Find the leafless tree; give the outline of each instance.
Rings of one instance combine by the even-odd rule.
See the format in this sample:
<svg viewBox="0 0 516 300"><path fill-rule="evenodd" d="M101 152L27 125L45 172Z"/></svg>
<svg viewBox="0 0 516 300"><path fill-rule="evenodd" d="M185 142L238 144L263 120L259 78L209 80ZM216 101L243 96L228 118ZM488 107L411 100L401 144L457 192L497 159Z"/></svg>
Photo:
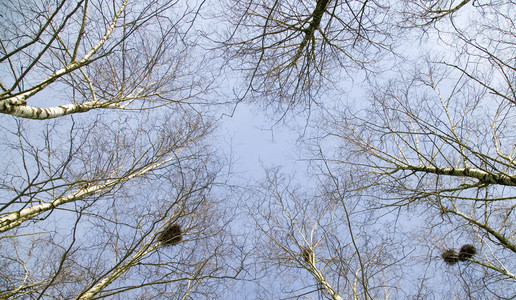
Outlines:
<svg viewBox="0 0 516 300"><path fill-rule="evenodd" d="M448 18L453 18L455 13L462 9L466 10L468 5L479 7L486 5L487 4L482 4L477 1L465 0L456 1L442 0L438 0L436 1L405 1L401 6L402 8L400 12L403 17L401 26L406 27L416 27L423 28L428 26L437 24L441 19ZM493 5L493 3L487 5Z"/></svg>
<svg viewBox="0 0 516 300"><path fill-rule="evenodd" d="M198 8L180 4L176 1L117 1L110 3L103 1L35 1L11 1L2 3L0 46L0 67L3 73L0 85L0 112L25 118L46 119L102 108L107 109L146 109L172 103L201 100L200 94L209 86L210 78L204 78L199 69L199 60L191 60L194 50L189 42L188 29L194 19ZM52 93L60 93L59 97L54 97Z"/></svg>
<svg viewBox="0 0 516 300"><path fill-rule="evenodd" d="M511 188L515 185L514 164L513 106L515 101L514 80L516 73L513 54L514 37L511 4L495 6L487 5L469 8L468 12L496 16L473 24L453 18L447 21L453 26L449 31L440 30L438 38L443 47L443 55L434 55L420 61L419 66L410 73L402 68L398 75L387 80L377 80L370 92L368 107L346 111L327 118L326 129L328 141L334 138L341 147L324 158L333 164L348 166L374 205L386 209L404 208L420 217L420 241L434 248L433 260L441 262L441 253L446 261L455 267L451 269L463 285L450 287L457 296L514 298L515 266L511 257L515 254L514 201ZM466 258L467 264L447 259L443 253L454 248L456 252L467 243L477 248L476 255Z"/></svg>
<svg viewBox="0 0 516 300"><path fill-rule="evenodd" d="M311 1L240 0L224 3L220 18L226 18L230 27L228 31L221 34L220 40L226 51L227 59L232 67L245 75L245 87L241 98L256 99L259 104L283 113L294 107L309 110L311 106L322 104L319 94L330 89L338 89L338 85L330 85L346 77L354 77L356 70L363 69L378 58L381 53L387 51L392 41L390 36L393 32L384 21L388 16L388 7L376 1L333 1L325 0Z"/></svg>
<svg viewBox="0 0 516 300"><path fill-rule="evenodd" d="M272 284L263 283L267 286L267 292L289 298L317 295L321 298L342 299L376 299L389 296L398 290L397 282L401 276L399 272L401 264L388 250L393 246L387 231L383 230L384 235L374 235L375 227L371 221L369 212L361 207L360 202L346 194L346 187L337 182L335 177L325 177L324 182L317 182L320 188L316 188L317 192L308 192L302 187L293 182L291 177L281 173L279 169L267 170L267 178L257 192L254 206L250 206L250 217L257 227L261 271L268 275L265 280L273 280ZM263 296L270 297L270 293Z"/></svg>
<svg viewBox="0 0 516 300"><path fill-rule="evenodd" d="M205 294L215 295L222 290L220 283L238 275L241 269L240 252L227 226L231 215L224 215L219 205L222 191L218 185L224 165L207 143L214 128L204 97L214 79L205 77L203 57L195 48L188 33L201 5L164 1L86 1L14 1L1 3L0 42L0 104L2 135L0 234L0 298L23 298L94 299L112 297L185 299ZM171 244L161 238L172 223L180 228L181 240Z"/></svg>
<svg viewBox="0 0 516 300"><path fill-rule="evenodd" d="M261 257L269 262L270 269L276 268L289 287L288 294L298 296L311 292L309 283L298 279L299 269L322 270L316 264L333 255L321 255L321 246L336 230L334 220L325 213L344 214L355 200L372 215L363 214L345 225L351 229L369 216L376 220L387 220L388 226L376 232L369 227L355 240L362 242L377 234L396 235L396 239L383 241L393 258L385 276L399 275L397 284L390 283L382 296L426 298L443 296L510 299L514 297L515 274L514 253L514 197L511 189L515 185L514 164L513 108L515 101L514 33L515 5L509 2L445 1L413 1L399 4L401 16L392 16L398 26L407 29L407 34L424 32L415 42L421 44L422 52L415 49L409 58L397 60L397 67L375 78L369 78L370 89L354 107L346 106L344 101L334 104L334 110L325 111L317 127L322 136L311 140L315 156L312 162L321 166L321 172L332 185L321 185L306 195L299 192L300 187L289 188L273 175L268 177L258 209L252 206L252 213L259 212L256 222L266 241L261 247L266 250ZM321 279L312 273L326 295L343 297L343 292L330 275L329 263L324 265ZM374 291L376 277L370 273L361 278L358 272L357 282L368 282L361 289L360 297L380 297ZM329 210L312 207L336 198L339 191L350 196ZM312 228L321 228L323 233L310 240ZM325 187L331 197L319 197L321 186ZM273 4L264 7L274 17ZM356 247L357 256L367 250ZM261 13L263 20L274 20ZM261 53L254 60L261 63ZM263 56L274 60L280 56ZM288 76L275 79L279 83ZM265 41L266 30L260 39ZM402 24L398 17L406 18ZM254 11L254 5L246 9Z"/></svg>
<svg viewBox="0 0 516 300"><path fill-rule="evenodd" d="M237 276L255 284L256 298L313 297L338 299L423 298L444 296L479 298L515 298L516 266L512 258L516 251L513 188L516 184L514 168L515 40L515 6L513 1L439 0L432 1L316 0L311 1L271 0L191 1L17 0L0 2L0 154L0 298L90 299L107 298L165 299L212 298L225 294ZM276 169L269 169L264 183L250 187L239 183L228 194L225 174L231 173L216 149L212 104L232 102L210 93L224 79L238 101L249 99L266 109L285 114L294 108L311 112L318 105L317 116L306 123L303 139L309 151L310 180L299 182ZM369 89L355 101L341 98L354 83ZM233 213L243 206L246 210L246 221ZM248 294L247 287L227 294ZM243 264L251 258L254 265Z"/></svg>
<svg viewBox="0 0 516 300"><path fill-rule="evenodd" d="M65 141L59 131L65 127L62 120L57 121L56 126L44 128L42 135L22 121L17 121L19 130L9 134L11 138L3 145L11 149L12 157L5 159L3 166L2 193L5 199L2 203L2 223L3 235L0 239L2 250L2 297L48 297L89 299L119 294L152 297L156 295L178 299L199 293L211 285L210 294L218 290L205 280L210 279L216 281L237 276L239 266L228 270L230 263L226 258L238 261L237 248L229 233L227 226L228 219L218 214L218 194L212 191L221 165L215 164L213 156L203 142L212 129L184 112L169 112L167 116L156 118L158 114L123 115L107 124L100 120L92 123L89 117L82 120L72 120L70 132L65 132L70 139ZM181 225L182 240L178 245L168 246L158 238L169 224Z"/></svg>

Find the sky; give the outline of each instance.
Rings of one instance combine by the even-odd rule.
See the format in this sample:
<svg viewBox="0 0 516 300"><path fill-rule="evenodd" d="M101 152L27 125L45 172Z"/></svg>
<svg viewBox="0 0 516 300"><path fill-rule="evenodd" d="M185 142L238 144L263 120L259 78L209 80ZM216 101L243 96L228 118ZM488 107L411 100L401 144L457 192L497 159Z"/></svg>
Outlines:
<svg viewBox="0 0 516 300"><path fill-rule="evenodd" d="M220 120L220 126L217 130L218 138L214 149L221 149L223 155L231 160L234 166L232 172L238 182L251 185L257 183L263 179L266 168L277 166L281 166L284 173L295 176L298 181L305 182L311 182L306 172L308 165L306 159L307 153L303 151L300 142L300 131L288 126L281 122L275 123L274 119L267 115L254 104L244 102L238 104L233 116L223 116ZM340 86L350 90L347 95L340 95L343 101L355 108L366 103L359 87L351 83L343 82ZM415 37L407 49L412 49L415 57L421 54L418 50L426 48L433 43L430 42L423 46L416 43L417 37ZM44 103L48 106L53 104L53 98L44 92L36 96L33 100ZM417 218L417 216L412 219L408 218L399 221L404 225ZM437 274L443 270L440 265L435 265ZM438 43L434 43L434 49L442 49ZM36 121L27 121L33 125ZM240 200L236 194L235 201ZM253 293L250 291L243 291L243 293ZM324 98L320 101L325 101L330 98ZM436 51L437 55L443 54Z"/></svg>
<svg viewBox="0 0 516 300"><path fill-rule="evenodd" d="M240 103L232 117L224 117L220 130L221 140L225 144L223 148L227 156L230 155L234 158L235 172L249 178L258 179L262 177L264 168L276 166L284 166L286 170L294 171L297 167L299 172L303 164L300 160L301 154L296 144L298 138L297 133L291 131L280 123L274 126L272 121L261 111L253 108L252 104Z"/></svg>

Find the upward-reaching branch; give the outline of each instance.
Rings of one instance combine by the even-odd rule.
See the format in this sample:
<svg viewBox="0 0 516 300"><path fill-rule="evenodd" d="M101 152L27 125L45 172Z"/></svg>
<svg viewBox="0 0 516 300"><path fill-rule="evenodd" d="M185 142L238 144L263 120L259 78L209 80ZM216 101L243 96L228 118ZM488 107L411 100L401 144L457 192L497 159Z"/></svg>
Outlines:
<svg viewBox="0 0 516 300"><path fill-rule="evenodd" d="M299 46L298 50L292 59L291 64L295 64L299 59L301 57L305 47L314 38L315 32L320 26L321 20L323 15L330 0L317 0L317 3L311 17L312 18L309 24L308 28L304 29L305 34L303 39Z"/></svg>
<svg viewBox="0 0 516 300"><path fill-rule="evenodd" d="M81 104L72 104L50 108L40 108L27 105L27 99L42 91L61 77L91 63L95 59L92 59L93 55L103 46L110 36L115 28L119 17L126 7L128 0L124 0L120 7L113 17L110 25L107 29L102 38L78 61L72 61L46 78L45 80L18 94L14 95L7 94L0 98L0 113L9 114L21 117L33 119L41 119L54 118L77 112L84 112L93 108L106 107L110 107L111 103L106 104L93 101ZM78 39L83 38L80 35ZM60 34L57 31L56 35Z"/></svg>
<svg viewBox="0 0 516 300"><path fill-rule="evenodd" d="M4 232L12 229L18 226L24 222L30 220L39 215L68 203L80 200L90 195L101 194L134 178L139 177L160 168L176 159L179 152L189 143L195 142L195 139L187 140L178 150L175 146L169 149L165 149L154 157L152 161L142 166L136 166L127 173L120 177L109 179L103 183L85 186L67 195L61 196L51 201L43 203L30 207L24 208L19 211L12 212L0 218L0 232Z"/></svg>

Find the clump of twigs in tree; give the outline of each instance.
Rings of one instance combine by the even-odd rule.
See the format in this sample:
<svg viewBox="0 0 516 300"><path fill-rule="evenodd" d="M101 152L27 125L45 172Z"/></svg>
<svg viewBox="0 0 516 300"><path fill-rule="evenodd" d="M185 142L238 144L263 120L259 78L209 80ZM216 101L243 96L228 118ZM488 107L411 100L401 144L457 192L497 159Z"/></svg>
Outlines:
<svg viewBox="0 0 516 300"><path fill-rule="evenodd" d="M476 253L476 249L473 245L467 244L462 246L459 252L458 259L462 261L465 261L473 257Z"/></svg>
<svg viewBox="0 0 516 300"><path fill-rule="evenodd" d="M301 255L306 263L313 263L314 257L314 253L312 249L308 248L302 248Z"/></svg>
<svg viewBox="0 0 516 300"><path fill-rule="evenodd" d="M455 250L451 249L444 251L441 256L443 259L448 265L452 265L456 264L459 260L459 256L457 254Z"/></svg>
<svg viewBox="0 0 516 300"><path fill-rule="evenodd" d="M182 236L181 227L177 224L174 223L169 225L162 231L158 237L158 241L162 243L162 244L166 246L170 246L178 244L182 239Z"/></svg>

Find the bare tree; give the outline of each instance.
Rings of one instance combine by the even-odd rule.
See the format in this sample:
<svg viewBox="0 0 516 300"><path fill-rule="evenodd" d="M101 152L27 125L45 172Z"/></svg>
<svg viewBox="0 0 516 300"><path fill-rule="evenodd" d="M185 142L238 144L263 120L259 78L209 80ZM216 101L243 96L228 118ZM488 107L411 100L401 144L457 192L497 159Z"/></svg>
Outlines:
<svg viewBox="0 0 516 300"><path fill-rule="evenodd" d="M222 290L220 282L237 277L241 269L240 253L228 226L230 215L224 215L219 205L221 170L228 171L207 142L214 128L204 97L214 79L205 77L203 56L194 46L188 33L202 4L196 5L165 1L86 1L14 1L1 3L0 66L3 75L0 79L0 110L2 114L2 143L0 221L0 266L0 298L25 298L94 299L112 297L183 299L207 294L214 295ZM172 239L165 237L174 227L176 234Z"/></svg>
<svg viewBox="0 0 516 300"><path fill-rule="evenodd" d="M2 3L0 46L0 66L4 75L0 84L0 112L25 118L46 119L102 108L117 109L145 109L193 99L209 86L210 79L202 76L202 72L194 73L198 65L191 57L193 50L186 35L189 23L194 19L197 9L193 7L182 6L176 2L162 1L142 1L135 3L128 1L118 1L111 4L103 1L48 1L13 1ZM52 97L51 92L60 92L61 97Z"/></svg>
<svg viewBox="0 0 516 300"><path fill-rule="evenodd" d="M443 18L453 18L455 13L462 9L466 10L468 5L479 7L485 6L476 1L466 0L455 1L443 0L439 0L435 1L407 1L402 4L401 14L403 17L400 26L405 27L417 27L422 28L439 23Z"/></svg>
<svg viewBox="0 0 516 300"><path fill-rule="evenodd" d="M343 299L375 299L386 297L396 292L397 288L396 284L401 276L400 268L401 264L389 251L393 244L384 230L385 235L375 235L375 229L369 212L361 207L360 202L348 195L344 186L329 174L320 181L315 182L317 192L307 192L288 176L281 173L279 169L267 170L267 177L255 196L255 206L250 206L250 215L256 226L259 244L259 263L264 273L269 275L263 280L273 280L273 283L264 282L268 292L274 295L281 293L282 297L294 298L318 294L320 298ZM308 191L313 189L309 186L305 183ZM269 293L263 297L272 297Z"/></svg>
<svg viewBox="0 0 516 300"><path fill-rule="evenodd" d="M231 26L229 32L220 38L231 66L246 76L244 92L239 97L255 99L260 103L282 113L294 107L299 107L303 110L309 110L311 106L323 104L318 95L331 89L338 89L337 85L330 85L342 79L342 75L355 77L356 70L365 68L377 59L382 52L387 51L392 41L388 23L384 22L387 17L388 7L374 1L331 1L325 0L300 2L296 1L239 0L229 2L223 6L222 18L226 18Z"/></svg>
<svg viewBox="0 0 516 300"><path fill-rule="evenodd" d="M515 184L514 165L513 107L515 102L514 33L514 3L464 1L415 1L402 5L404 17L410 16L410 23L405 24L407 34L424 32L427 37L417 40L423 50L412 49L417 56L397 61L398 67L369 80L370 89L355 107L346 106L344 100L334 105L335 111L327 110L317 126L322 138L315 143L314 163L322 165L322 172L332 184L326 186L331 195L344 190L352 198L329 210L318 210L311 207L333 198L317 197L315 192L299 196L300 187L286 188L270 178L260 199L262 211L252 207L251 212L261 212L256 222L270 244L263 243L263 249L272 249L262 255L269 263L270 269L277 268L279 274L290 274L285 285L291 287L287 294L300 296L310 292L309 283L298 279L295 268L305 269L319 270L317 263L332 255L321 255L320 246L327 232L334 232L334 222L324 222L327 211L343 214L355 200L373 216L386 216L388 226L376 232L370 228L364 228L365 233L355 239L362 242L377 234L395 235L396 239L384 241L392 257L391 271L385 268L386 276L399 275L397 284L390 283L382 296L426 298L443 296L510 299L514 297L515 272L514 257L514 196L511 191ZM330 279L328 263L321 279L316 279L325 294L335 298L339 287ZM359 286L364 298L373 295L374 285ZM349 228L368 220L365 213L348 223ZM322 228L323 233L311 241L311 228ZM368 272L362 282L378 279ZM274 17L273 4L263 7ZM279 56L263 56L277 62ZM280 84L287 76L283 75L275 80ZM261 19L273 22L262 13ZM364 249L359 246L355 251L360 254ZM262 63L259 54L254 60ZM262 42L268 35L263 31ZM397 23L400 16L392 16ZM340 186L345 181L347 190ZM254 5L246 9L253 12Z"/></svg>
<svg viewBox="0 0 516 300"><path fill-rule="evenodd" d="M25 128L25 122L17 121L20 130L12 133L9 146L15 155L5 161L4 169L2 215L4 235L0 239L2 250L2 297L46 297L90 299L123 293L127 295L159 295L172 298L180 298L199 293L208 288L212 294L218 289L205 281L209 279L216 281L233 278L239 273L238 249L229 234L227 224L229 217L218 215L217 192L212 192L221 165L215 164L212 155L202 141L211 131L210 126L182 112L171 112L160 120L155 112L147 116L120 115L121 119L105 124L99 120L92 124L90 119L71 122L70 139L64 142L59 132L66 120L61 120L44 130L41 142L35 129ZM181 227L181 242L174 246L159 237L171 223ZM11 166L21 158L21 169ZM231 264L226 258L237 264L234 268L228 269Z"/></svg>
<svg viewBox="0 0 516 300"><path fill-rule="evenodd" d="M503 18L498 27L491 24L478 27L490 29L490 33L466 32L457 27L454 48L459 42L462 50L452 62L445 58L429 59L410 76L402 72L398 78L381 82L371 90L370 106L361 111L345 112L328 119L328 139L336 138L341 148L326 157L331 163L348 165L376 207L388 209L405 207L425 219L424 242L441 252L433 260L441 262L441 257L451 265L468 266L472 280L465 280L458 296L511 298L515 296L510 287L515 285L515 266L511 258L515 252L513 213L515 204L511 190L515 183L514 170L514 138L512 126L515 69L509 64L513 57L506 55L510 39L502 29L505 22ZM460 256L454 256L463 245L473 245L476 254L466 257L467 265L461 262ZM480 37L491 34L485 45ZM441 32L441 38L445 41L449 39ZM464 275L464 270L457 273L458 278Z"/></svg>
<svg viewBox="0 0 516 300"><path fill-rule="evenodd" d="M25 134L21 123L14 135L19 135L19 144L10 146L22 155L22 173L6 174L4 188L13 194L11 200L2 203L2 214L0 221L2 232L10 230L42 214L49 212L62 205L115 190L124 183L134 178L164 167L177 159L180 151L190 143L194 143L208 133L208 128L199 121L180 125L175 128L176 132L170 132L169 121L162 124L157 124L146 118L144 126L148 127L132 128L128 125L132 120L126 118L108 125L100 122L83 124L80 129L75 129L76 124L72 121L69 141L62 143L58 134L54 138L55 126L45 131L43 142L47 147L39 147L30 133ZM157 131L153 135L147 132L152 128ZM128 131L129 135L125 136L123 131ZM162 126L161 131L155 126ZM136 134L131 135L133 129ZM150 140L151 144L145 144ZM64 146L68 148L59 149ZM121 131L120 136L117 131Z"/></svg>
<svg viewBox="0 0 516 300"><path fill-rule="evenodd" d="M452 1L291 0L186 1L33 0L0 2L0 153L0 298L96 299L100 298L181 299L248 293L246 289L228 291L234 279L243 277L257 286L256 296L266 298L315 296L334 299L425 298L444 296L479 298L515 298L516 266L512 258L516 250L513 189L516 184L514 168L515 41L513 1ZM232 102L209 93L223 79L239 101L248 99L284 115L294 108L311 112L318 105L317 118L307 121L304 133L310 153L311 181L299 183L271 168L261 186L239 186L228 193L225 174L232 173L216 151L212 104ZM357 101L346 101L342 93L356 82L369 88ZM243 204L248 221L234 215ZM236 235L245 220L245 234ZM254 265L243 264L252 257ZM244 202L238 195L250 196Z"/></svg>

